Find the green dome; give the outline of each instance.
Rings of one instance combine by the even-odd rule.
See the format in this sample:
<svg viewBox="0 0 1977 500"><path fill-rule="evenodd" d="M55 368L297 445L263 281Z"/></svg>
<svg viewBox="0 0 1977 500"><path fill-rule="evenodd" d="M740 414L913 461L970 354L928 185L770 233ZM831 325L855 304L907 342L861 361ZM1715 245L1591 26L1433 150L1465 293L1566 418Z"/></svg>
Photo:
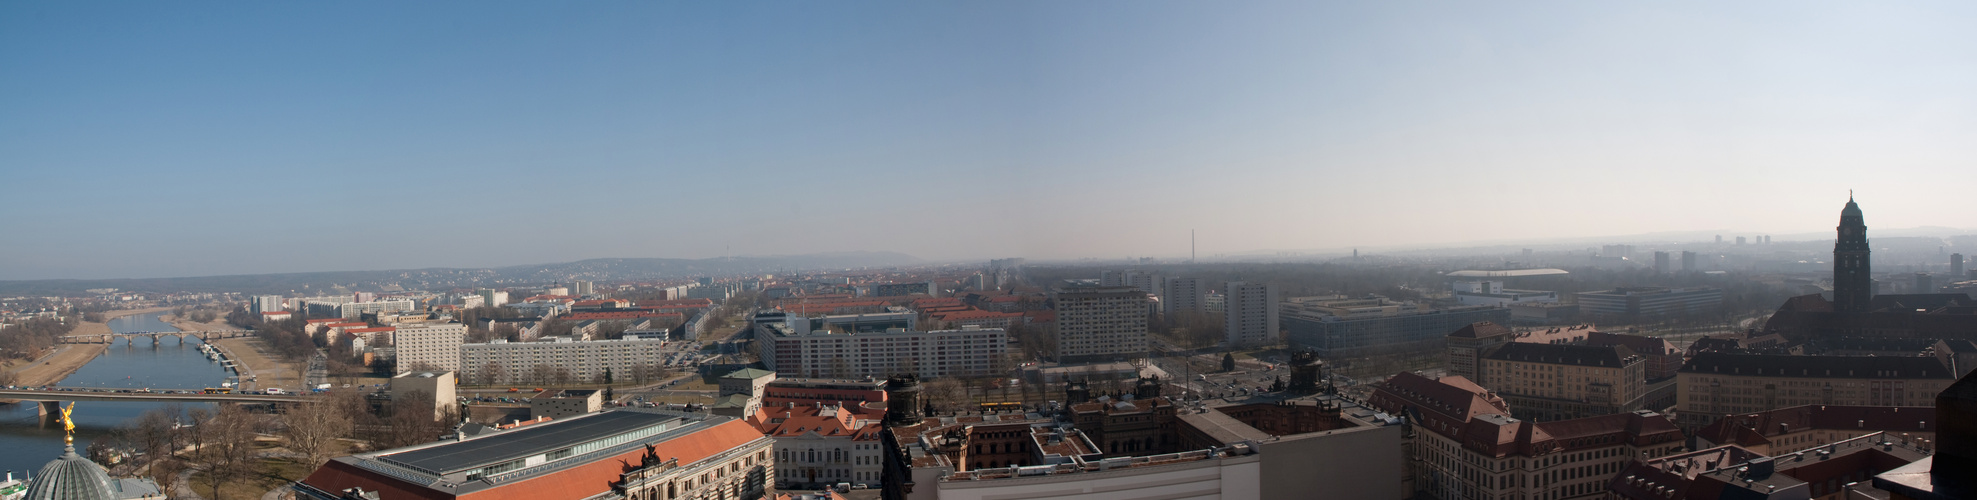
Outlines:
<svg viewBox="0 0 1977 500"><path fill-rule="evenodd" d="M76 454L70 445L63 455L45 465L28 485L25 500L112 500L117 498L112 481L104 468Z"/></svg>

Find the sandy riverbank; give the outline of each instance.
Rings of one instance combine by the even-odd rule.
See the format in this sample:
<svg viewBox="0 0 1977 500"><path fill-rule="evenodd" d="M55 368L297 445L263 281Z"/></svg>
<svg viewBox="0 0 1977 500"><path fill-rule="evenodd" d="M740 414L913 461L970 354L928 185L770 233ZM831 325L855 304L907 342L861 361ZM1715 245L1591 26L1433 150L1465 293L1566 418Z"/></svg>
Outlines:
<svg viewBox="0 0 1977 500"><path fill-rule="evenodd" d="M267 343L258 337L240 337L216 340L212 343L224 348L235 358L235 362L245 366L255 378L255 382L245 387L252 388L278 387L291 390L301 389L302 383L302 373L306 368L306 362L290 362L283 360L269 348ZM166 314L164 319L179 329L189 331L240 330L222 319L209 323L200 323Z"/></svg>
<svg viewBox="0 0 1977 500"><path fill-rule="evenodd" d="M10 369L17 376L14 385L29 386L49 385L59 381L71 374L106 350L107 344L75 344L58 346L52 353L34 361L23 363ZM71 331L71 335L105 334L113 332L106 323L84 321ZM165 307L110 311L105 313L106 320L127 316L154 313L171 310Z"/></svg>

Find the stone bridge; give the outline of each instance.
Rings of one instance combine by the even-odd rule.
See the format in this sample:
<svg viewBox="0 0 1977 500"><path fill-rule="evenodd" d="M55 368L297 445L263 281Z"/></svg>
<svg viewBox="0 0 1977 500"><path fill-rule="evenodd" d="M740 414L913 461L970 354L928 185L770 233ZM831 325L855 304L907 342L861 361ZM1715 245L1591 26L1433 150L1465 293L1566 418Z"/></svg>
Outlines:
<svg viewBox="0 0 1977 500"><path fill-rule="evenodd" d="M196 338L204 342L227 338L248 337L254 335L253 330L215 330L211 331L140 332L70 335L59 337L60 344L113 344L120 340L132 344L135 338L150 338L156 345L165 337L177 337L180 344L184 344L187 337Z"/></svg>
<svg viewBox="0 0 1977 500"><path fill-rule="evenodd" d="M142 401L163 402L178 401L182 402L249 403L300 403L316 396L297 394L270 395L254 394L205 394L201 393L177 394L154 392L117 392L134 390L121 389L57 387L50 389L0 389L0 401L13 400L38 402L43 419L59 413L58 408L63 401Z"/></svg>

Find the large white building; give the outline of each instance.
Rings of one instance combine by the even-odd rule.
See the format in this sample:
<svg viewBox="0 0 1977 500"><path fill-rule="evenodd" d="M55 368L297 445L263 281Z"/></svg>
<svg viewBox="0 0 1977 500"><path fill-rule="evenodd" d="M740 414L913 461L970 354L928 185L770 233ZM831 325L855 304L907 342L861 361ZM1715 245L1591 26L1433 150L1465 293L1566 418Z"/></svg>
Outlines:
<svg viewBox="0 0 1977 500"><path fill-rule="evenodd" d="M1275 344L1278 338L1280 294L1276 285L1239 282L1225 282L1225 342L1231 347L1243 347Z"/></svg>
<svg viewBox="0 0 1977 500"><path fill-rule="evenodd" d="M394 332L395 352L400 370L425 369L441 371L459 371L460 349L467 330L466 325L458 323L428 325L401 327Z"/></svg>
<svg viewBox="0 0 1977 500"><path fill-rule="evenodd" d="M281 311L284 309L283 302L283 297L279 295L258 295L253 297L252 304L252 312L257 314Z"/></svg>
<svg viewBox="0 0 1977 500"><path fill-rule="evenodd" d="M529 342L508 342L504 340L494 340L488 343L459 345L459 361L462 378L470 383L510 384L544 382L535 379L545 372L538 371L538 366L554 369L568 369L573 382L588 382L599 379L606 370L611 370L614 380L638 380L642 374L654 373L664 359L666 339L631 339L580 341L565 337L550 337L539 341Z"/></svg>
<svg viewBox="0 0 1977 500"><path fill-rule="evenodd" d="M1506 289L1502 281L1460 281L1452 284L1453 294L1460 305L1485 305L1504 306L1523 303L1558 303L1557 291L1522 290Z"/></svg>
<svg viewBox="0 0 1977 500"><path fill-rule="evenodd" d="M1202 313L1206 311L1206 296L1209 291L1205 280L1201 278L1192 278L1170 277L1165 280L1164 287L1164 293L1161 297L1163 310L1163 314L1171 316L1180 313Z"/></svg>
<svg viewBox="0 0 1977 500"><path fill-rule="evenodd" d="M310 301L307 305L307 313L313 317L336 317L350 319L358 318L364 314L369 313L375 314L412 311L416 309L416 304L411 300L381 300L366 302L348 302L334 303Z"/></svg>
<svg viewBox="0 0 1977 500"><path fill-rule="evenodd" d="M1127 286L1109 286L1068 283L1053 293L1057 314L1057 356L1059 362L1105 361L1144 357L1148 351L1147 317L1148 313L1147 294L1138 288Z"/></svg>
<svg viewBox="0 0 1977 500"><path fill-rule="evenodd" d="M951 376L964 377L1002 375L1012 367L1006 366L1007 334L1003 329L968 327L956 330L916 331L895 328L882 331L811 330L802 335L783 322L763 321L755 324L754 330L764 364L782 377L840 378L885 377L902 372L913 373L923 378Z"/></svg>

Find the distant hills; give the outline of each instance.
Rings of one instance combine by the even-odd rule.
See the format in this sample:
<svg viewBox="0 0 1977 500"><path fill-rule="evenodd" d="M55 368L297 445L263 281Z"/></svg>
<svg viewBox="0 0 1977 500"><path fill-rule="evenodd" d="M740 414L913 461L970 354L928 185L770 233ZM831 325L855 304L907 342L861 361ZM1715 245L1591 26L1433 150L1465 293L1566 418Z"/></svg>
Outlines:
<svg viewBox="0 0 1977 500"><path fill-rule="evenodd" d="M446 290L457 288L520 286L584 280L607 281L637 281L782 272L843 270L923 264L925 260L898 252L837 252L797 255L748 256L695 259L643 258L603 258L561 263L484 268L435 268L400 270L316 272L169 278L0 281L0 296L70 296L83 294L90 289L107 288L143 292L237 292L257 294L304 294L413 289Z"/></svg>

